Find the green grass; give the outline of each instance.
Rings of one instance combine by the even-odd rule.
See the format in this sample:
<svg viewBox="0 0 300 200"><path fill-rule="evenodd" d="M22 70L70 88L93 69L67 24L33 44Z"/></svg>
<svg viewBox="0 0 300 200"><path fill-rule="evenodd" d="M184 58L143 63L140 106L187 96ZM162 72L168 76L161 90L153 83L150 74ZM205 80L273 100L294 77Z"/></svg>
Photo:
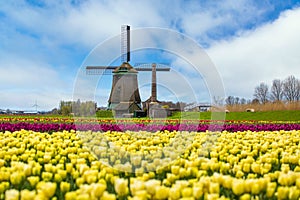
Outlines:
<svg viewBox="0 0 300 200"><path fill-rule="evenodd" d="M284 111L274 111L254 112L255 113L247 112L235 112L227 113L226 118L228 120L250 120L265 121L263 120L270 121L300 121L300 110L286 110Z"/></svg>
<svg viewBox="0 0 300 200"><path fill-rule="evenodd" d="M255 113L247 112L231 112L226 114L226 120L245 120L266 121L300 121L300 110L294 110L288 111L290 110L286 110L284 111L273 111L253 112ZM211 112L178 112L173 114L174 115L169 118L172 119L180 119L178 118L185 119L193 119L210 120L211 118ZM214 113L217 114L219 113Z"/></svg>

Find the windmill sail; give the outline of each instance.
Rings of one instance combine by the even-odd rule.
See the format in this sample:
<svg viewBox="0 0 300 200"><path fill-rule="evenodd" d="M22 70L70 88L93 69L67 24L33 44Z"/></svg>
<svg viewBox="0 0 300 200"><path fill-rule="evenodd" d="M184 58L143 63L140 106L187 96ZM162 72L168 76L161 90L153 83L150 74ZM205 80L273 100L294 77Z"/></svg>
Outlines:
<svg viewBox="0 0 300 200"><path fill-rule="evenodd" d="M124 62L129 62L130 60L130 26L126 25L122 25L121 30L121 61Z"/></svg>

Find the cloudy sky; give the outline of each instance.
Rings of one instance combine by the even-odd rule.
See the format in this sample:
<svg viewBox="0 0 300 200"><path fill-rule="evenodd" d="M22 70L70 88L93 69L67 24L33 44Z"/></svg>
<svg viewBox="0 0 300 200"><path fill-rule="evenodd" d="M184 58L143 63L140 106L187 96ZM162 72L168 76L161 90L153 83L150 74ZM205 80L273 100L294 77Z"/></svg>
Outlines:
<svg viewBox="0 0 300 200"><path fill-rule="evenodd" d="M132 41L134 49L142 48L145 41L162 44L154 46L152 50L143 49L132 52L132 65L136 62L158 62L171 64L171 72L158 74L158 81L160 85L158 93L160 100L210 101L214 87L211 83L221 81L226 95L232 95L252 99L254 89L261 81L270 85L273 79L278 78L283 79L290 75L300 78L300 1L286 0L260 1L242 0L206 1L172 0L134 1L118 0L114 1L102 0L60 0L56 1L48 0L12 0L0 2L0 108L20 109L31 110L36 100L40 110L49 110L58 106L60 100L72 100L78 84L85 85L77 79L86 64L106 65L111 64L120 64L118 57L109 61L96 56L100 53L114 52L113 56L120 54L120 50L115 48L119 41L120 28L121 24L129 24L133 30ZM106 105L111 85L111 76L100 77L88 76L95 85L92 89L94 93L93 98L101 105ZM142 100L148 99L149 93L150 74L139 74L140 91ZM174 49L188 49L186 41L193 41L204 51L189 57L188 52L174 53ZM207 61L205 69L195 70L188 59L197 57ZM144 32L150 27L157 29L161 36L150 40ZM164 33L182 34L185 40L171 40L172 36ZM216 80L210 78L215 75ZM192 55L196 51L190 51Z"/></svg>

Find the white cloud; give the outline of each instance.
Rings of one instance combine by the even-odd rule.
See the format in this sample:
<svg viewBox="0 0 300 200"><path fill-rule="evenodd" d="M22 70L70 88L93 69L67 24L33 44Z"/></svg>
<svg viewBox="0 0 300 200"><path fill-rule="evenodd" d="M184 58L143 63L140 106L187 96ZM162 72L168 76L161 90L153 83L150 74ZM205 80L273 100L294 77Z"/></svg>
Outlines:
<svg viewBox="0 0 300 200"><path fill-rule="evenodd" d="M57 72L52 68L48 66L44 63L36 63L31 61L19 59L16 59L13 63L0 61L1 68L0 69L0 88L33 88L43 86L49 86L58 88L64 86L64 80L62 80Z"/></svg>
<svg viewBox="0 0 300 200"><path fill-rule="evenodd" d="M283 79L292 74L296 76L300 75L300 24L299 20L300 16L300 8L288 11L281 14L278 20L251 31L240 33L240 35L232 40L219 42L215 43L207 52L218 69L224 81L226 91L228 95L245 96L243 97L252 98L254 87L261 82L271 83L273 79L278 78Z"/></svg>
<svg viewBox="0 0 300 200"><path fill-rule="evenodd" d="M29 5L23 2L3 4L2 10L5 10L6 15L10 18L13 23L27 31L37 34L43 38L50 38L54 42L58 42L62 44L77 44L89 48L93 47L100 42L110 37L120 33L120 24L129 24L134 27L145 26L165 26L167 25L157 11L155 5L148 1L137 1L133 4L126 1L100 1L92 0L90 1L86 1L76 6L66 2L47 2L45 7L40 7ZM18 12L14 12L17 8Z"/></svg>
<svg viewBox="0 0 300 200"><path fill-rule="evenodd" d="M0 85L1 93L0 104L1 108L10 108L17 109L21 108L26 109L32 109L31 107L36 99L41 107L38 109L43 109L48 110L58 106L59 101L65 99L71 99L72 86L72 82L68 82L62 74L61 72L57 71L46 63L17 57L10 57L4 53L0 54L3 58L0 62Z"/></svg>

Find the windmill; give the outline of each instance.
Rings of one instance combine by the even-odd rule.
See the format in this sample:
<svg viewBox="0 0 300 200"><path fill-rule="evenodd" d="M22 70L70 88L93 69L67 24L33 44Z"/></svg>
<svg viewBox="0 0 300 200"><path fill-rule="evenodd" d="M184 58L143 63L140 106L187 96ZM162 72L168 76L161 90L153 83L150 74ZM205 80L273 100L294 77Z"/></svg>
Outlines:
<svg viewBox="0 0 300 200"><path fill-rule="evenodd" d="M38 102L36 100L35 103L32 107L35 107L35 112L38 113L37 108L40 106L36 103Z"/></svg>
<svg viewBox="0 0 300 200"><path fill-rule="evenodd" d="M152 63L136 64L134 67L129 64L130 58L130 26L124 24L121 28L121 58L122 64L119 66L86 66L86 73L89 75L97 75L102 74L107 75L112 74L113 78L111 91L108 102L108 108L114 110L116 117L121 117L125 114L132 114L136 110L141 110L142 108L141 100L139 91L138 86L137 76L138 72L143 72L152 71L152 90L150 99L152 103L157 103L156 71L170 71L170 67L166 65Z"/></svg>

